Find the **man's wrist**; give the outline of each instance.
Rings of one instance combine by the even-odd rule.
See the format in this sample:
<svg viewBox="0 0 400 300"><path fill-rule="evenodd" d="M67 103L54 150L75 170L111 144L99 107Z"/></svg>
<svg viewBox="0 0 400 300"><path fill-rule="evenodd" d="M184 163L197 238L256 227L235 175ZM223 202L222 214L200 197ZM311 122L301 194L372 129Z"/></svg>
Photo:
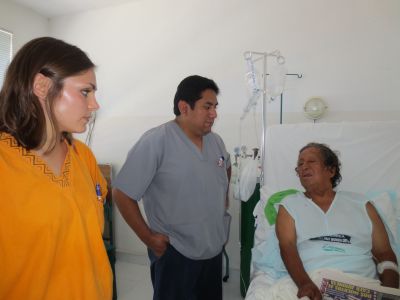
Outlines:
<svg viewBox="0 0 400 300"><path fill-rule="evenodd" d="M399 273L398 269L398 265L395 262L391 261L383 261L377 264L377 270L379 274L381 274L386 270L392 270L398 273Z"/></svg>

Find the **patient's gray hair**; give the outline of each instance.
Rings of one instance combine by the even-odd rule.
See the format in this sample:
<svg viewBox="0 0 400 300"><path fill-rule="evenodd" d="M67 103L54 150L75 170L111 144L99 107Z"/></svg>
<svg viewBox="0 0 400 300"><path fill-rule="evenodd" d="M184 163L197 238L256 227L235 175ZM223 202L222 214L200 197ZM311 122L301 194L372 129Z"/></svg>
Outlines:
<svg viewBox="0 0 400 300"><path fill-rule="evenodd" d="M332 188L334 188L341 182L342 178L342 177L340 173L341 163L338 157L338 152L331 150L328 145L322 143L318 143L312 142L313 143L308 143L307 145L300 149L299 154L303 151L308 148L315 148L319 150L320 152L325 166L334 170L335 171L335 175L331 178Z"/></svg>

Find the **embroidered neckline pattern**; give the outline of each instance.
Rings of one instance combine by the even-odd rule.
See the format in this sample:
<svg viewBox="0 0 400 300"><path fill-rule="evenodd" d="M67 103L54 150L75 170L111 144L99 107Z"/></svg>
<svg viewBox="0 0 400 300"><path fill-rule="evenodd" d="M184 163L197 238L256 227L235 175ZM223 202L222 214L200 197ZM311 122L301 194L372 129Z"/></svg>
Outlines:
<svg viewBox="0 0 400 300"><path fill-rule="evenodd" d="M23 159L26 162L45 175L53 182L64 188L70 185L69 179L69 175L71 166L71 162L70 151L68 151L63 168L62 174L56 176L43 160L39 156L23 147L19 146L15 138L9 134L2 132L4 133L0 133L0 142L6 144L14 153L18 153Z"/></svg>

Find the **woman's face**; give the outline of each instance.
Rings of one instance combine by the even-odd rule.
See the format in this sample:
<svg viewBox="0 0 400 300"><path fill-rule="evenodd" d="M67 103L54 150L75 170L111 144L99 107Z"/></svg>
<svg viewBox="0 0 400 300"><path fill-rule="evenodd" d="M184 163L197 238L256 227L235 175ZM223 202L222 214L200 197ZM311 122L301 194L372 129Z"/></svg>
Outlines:
<svg viewBox="0 0 400 300"><path fill-rule="evenodd" d="M326 166L325 166L319 149L312 147L310 147L305 149L299 154L297 166L296 170L302 185L307 191L313 188L323 188L328 187L332 188L331 178L334 176L334 171Z"/></svg>
<svg viewBox="0 0 400 300"><path fill-rule="evenodd" d="M88 123L90 120L92 113L99 109L99 106L95 98L96 84L96 77L93 69L90 69L78 75L65 78L63 86L59 96L55 99L53 108L56 121L60 131L62 132L77 133L81 133L85 131Z"/></svg>

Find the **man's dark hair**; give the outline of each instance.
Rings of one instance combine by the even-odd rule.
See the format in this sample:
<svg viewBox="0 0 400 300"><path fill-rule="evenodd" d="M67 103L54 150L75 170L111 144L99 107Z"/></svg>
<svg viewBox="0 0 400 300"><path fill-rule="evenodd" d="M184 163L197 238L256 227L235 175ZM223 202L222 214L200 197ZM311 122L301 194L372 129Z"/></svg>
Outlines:
<svg viewBox="0 0 400 300"><path fill-rule="evenodd" d="M201 95L205 90L210 89L214 91L217 95L219 92L219 88L213 80L197 75L192 75L182 80L178 86L174 99L174 114L177 116L181 115L178 107L178 103L180 100L184 101L190 105L191 109L194 109L196 101L198 101L201 97Z"/></svg>
<svg viewBox="0 0 400 300"><path fill-rule="evenodd" d="M319 150L323 160L324 165L329 168L335 171L335 175L331 178L332 188L334 188L341 182L342 178L341 174L340 173L341 163L336 153L332 150L325 144L312 142L303 147L299 152L300 153L306 149L309 148L315 148Z"/></svg>

